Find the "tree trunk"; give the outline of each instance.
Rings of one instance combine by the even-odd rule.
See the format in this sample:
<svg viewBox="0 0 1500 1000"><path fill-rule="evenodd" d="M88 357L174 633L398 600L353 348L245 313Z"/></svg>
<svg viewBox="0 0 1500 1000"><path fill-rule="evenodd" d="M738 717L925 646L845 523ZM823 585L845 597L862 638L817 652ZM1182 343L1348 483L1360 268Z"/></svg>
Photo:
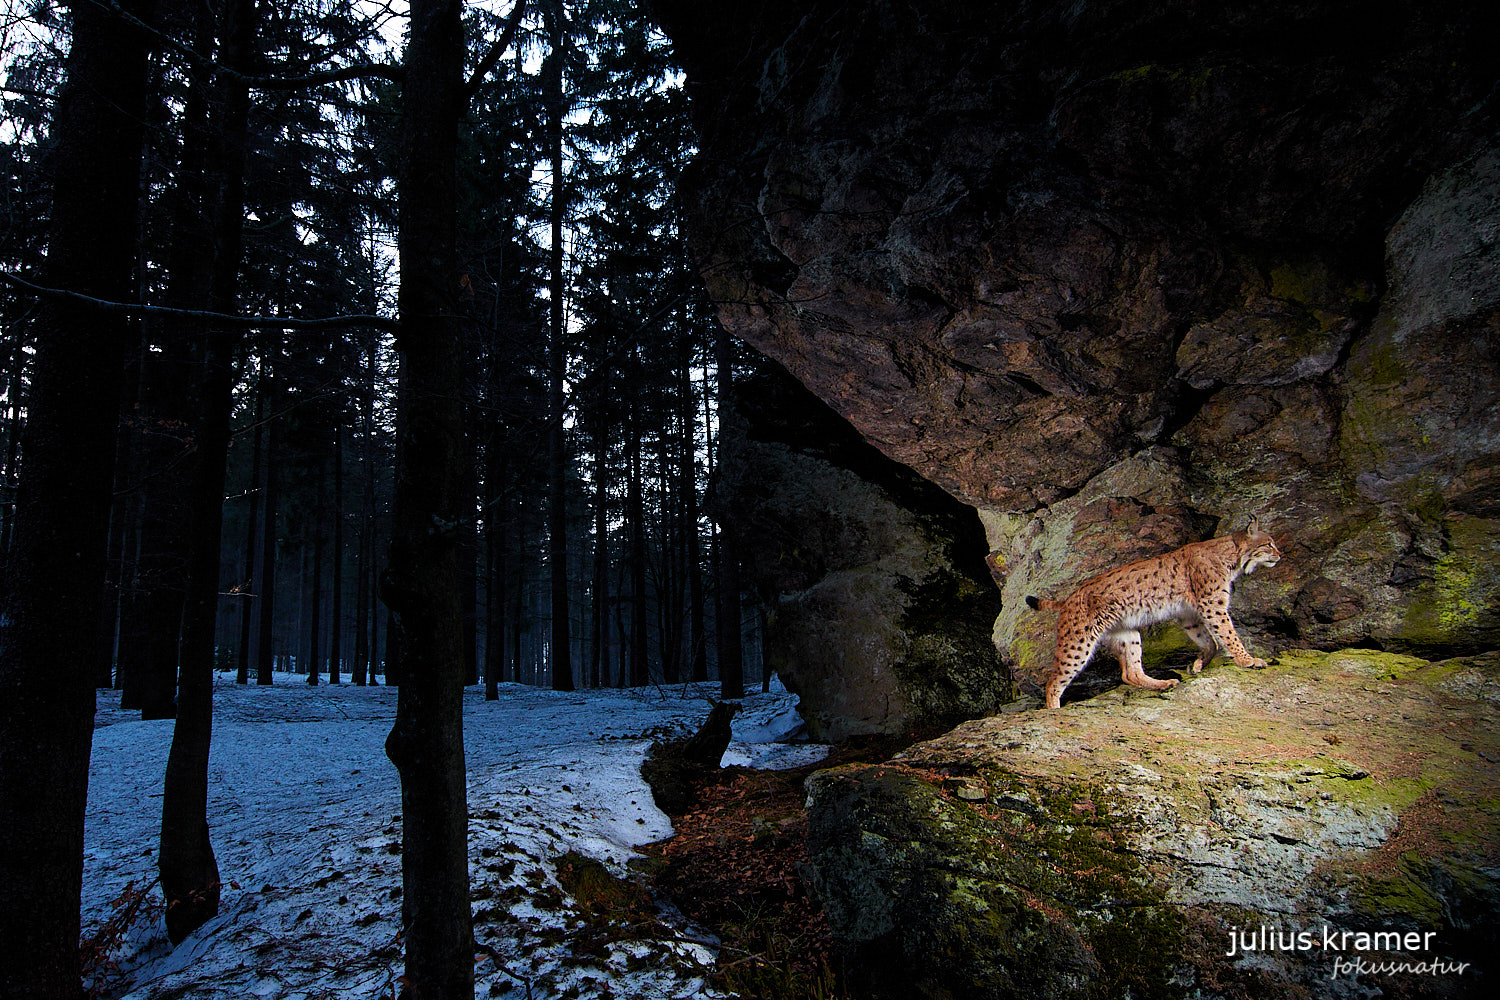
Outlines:
<svg viewBox="0 0 1500 1000"><path fill-rule="evenodd" d="M312 550L313 565L310 585L309 620L307 631L309 652L306 683L313 687L319 685L322 662L322 599L325 538L322 522L325 510L324 485L326 477L320 467L317 478L317 497L312 528L314 535Z"/></svg>
<svg viewBox="0 0 1500 1000"><path fill-rule="evenodd" d="M218 913L221 883L207 824L208 770L212 724L212 695L222 539L222 514L233 405L234 355L241 334L211 330L198 339L201 375L197 421L199 454L191 498L188 587L183 616L178 714L165 776L159 863L169 938L176 943ZM215 87L216 143L209 158L210 175L217 183L217 198L210 203L213 241L208 303L213 312L235 312L242 241L243 195L248 98L245 86L224 80ZM230 0L223 8L221 62L235 68L246 66L253 28L254 0Z"/></svg>
<svg viewBox="0 0 1500 1000"><path fill-rule="evenodd" d="M250 667L254 612L260 599L257 589L260 584L260 576L255 572L256 538L258 527L260 472L264 436L262 423L265 403L264 382L257 383L249 505L244 550L244 579L245 593L240 602L240 641L237 653L237 667L236 684L248 684Z"/></svg>
<svg viewBox="0 0 1500 1000"><path fill-rule="evenodd" d="M116 435L114 470L115 493L111 506L105 593L101 618L98 672L96 676L96 687L119 687L119 674L116 669L119 633L127 573L128 542L135 532L132 520L133 498L122 488L130 483L133 472L134 437L127 417L132 412L140 386L140 369L145 346L140 344L132 348L126 363L125 382L120 402L120 415ZM5 578L5 531L0 531L0 579ZM10 392L13 398L21 389L21 372L13 371ZM5 466L0 466L0 480L6 479ZM3 603L3 584L0 584L0 603ZM21 338L18 334L16 342L19 355ZM5 509L0 506L0 517Z"/></svg>
<svg viewBox="0 0 1500 1000"><path fill-rule="evenodd" d="M459 280L456 246L456 150L464 52L459 0L413 0L410 9L403 110L407 138L399 188L400 330L397 343L401 359L394 525L389 564L380 589L395 622L401 680L396 719L385 746L402 779L403 920L406 936L405 984L411 1000L453 1000L473 997L473 944L467 861L467 818L462 711L464 661L458 526L470 493L463 488L462 396L464 381L455 295Z"/></svg>
<svg viewBox="0 0 1500 1000"><path fill-rule="evenodd" d="M634 397L631 403L628 436L627 504L626 518L629 530L631 593L630 686L644 686L649 683L648 640L646 601L646 554L642 476L641 436L639 408Z"/></svg>
<svg viewBox="0 0 1500 1000"><path fill-rule="evenodd" d="M93 657L102 592L120 383L129 322L73 303L46 301L37 303L37 341L27 427L0 647L0 817L0 936L10 957L0 964L0 996L22 1000L76 1000L81 996L79 950L84 817L94 710ZM132 288L148 40L100 4L75 3L72 12L72 44L50 134L53 199L45 282L106 299L129 299ZM153 7L143 0L120 0L125 11L149 20Z"/></svg>
<svg viewBox="0 0 1500 1000"><path fill-rule="evenodd" d="M376 493L373 408L376 391L376 373L377 333L369 331L366 346L365 382L361 395L362 473L362 497L359 542L356 630L353 676L354 683L361 686L374 681L376 663L374 638L378 615L370 603L375 592L374 581L375 546L374 529Z"/></svg>
<svg viewBox="0 0 1500 1000"><path fill-rule="evenodd" d="M596 449L595 454L594 549L592 637L591 687L602 688L607 670L608 616L608 579L609 557L607 505L608 453L607 425L601 413L595 420Z"/></svg>
<svg viewBox="0 0 1500 1000"><path fill-rule="evenodd" d="M553 167L550 213L551 236L550 259L550 328L548 346L549 390L549 463L550 475L549 564L551 576L551 669L553 690L572 691L574 687L570 650L568 574L567 569L567 473L564 428L565 409L564 388L566 357L564 346L565 325L563 227L566 204L562 151L563 121L566 111L564 99L564 22L566 13L564 0L553 0L544 11L551 45L548 61L547 98L548 102L549 154Z"/></svg>
<svg viewBox="0 0 1500 1000"><path fill-rule="evenodd" d="M333 544L333 568L330 615L329 684L340 684L343 627L342 588L344 567L343 550L344 546L343 523L343 426L341 420L336 420L334 430L335 438L334 461L334 497L332 514L334 521Z"/></svg>
<svg viewBox="0 0 1500 1000"><path fill-rule="evenodd" d="M721 698L736 699L743 697L743 669L738 546L732 524L726 519L719 524L718 561L718 649ZM732 350L727 332L719 325L715 340L715 350L719 395L719 413L727 413L733 406Z"/></svg>
<svg viewBox="0 0 1500 1000"><path fill-rule="evenodd" d="M472 512L477 495L477 459L471 435L465 433L463 456L463 478L469 499L460 522L460 578L463 620L464 685L469 686L479 684L477 652L478 632L478 558L479 552L478 523Z"/></svg>
<svg viewBox="0 0 1500 1000"><path fill-rule="evenodd" d="M359 528L357 547L356 602L353 660L351 664L351 682L357 686L365 686L368 681L370 643L369 638L370 617L369 606L368 566L371 558L371 548L364 523Z"/></svg>
<svg viewBox="0 0 1500 1000"><path fill-rule="evenodd" d="M486 686L486 700L498 700L498 683L504 680L506 599L507 592L505 538L507 501L501 499L505 494L503 453L501 448L498 417L492 417L486 453L486 491L490 498L485 510L485 536L487 557L485 682Z"/></svg>
<svg viewBox="0 0 1500 1000"><path fill-rule="evenodd" d="M689 679L699 682L708 680L705 633L704 590L701 561L701 542L699 532L699 507L697 493L696 410L691 373L692 353L684 323L683 348L681 363L681 403L680 414L685 438L682 456L682 479L680 487L684 512L684 544L689 593Z"/></svg>
<svg viewBox="0 0 1500 1000"><path fill-rule="evenodd" d="M509 631L513 680L519 683L523 681L521 670L523 646L523 629L526 555L524 519L520 516L521 506L517 503L517 515L511 516L512 500L506 499L506 523L513 526L516 540L515 585L511 590L511 626Z"/></svg>
<svg viewBox="0 0 1500 1000"><path fill-rule="evenodd" d="M274 631L277 547L278 479L277 469L279 434L276 414L278 399L275 367L279 352L274 339L268 337L266 350L262 362L262 377L266 382L267 409L270 415L266 428L266 444L263 494L262 541L257 652L257 685L272 685L275 664Z"/></svg>

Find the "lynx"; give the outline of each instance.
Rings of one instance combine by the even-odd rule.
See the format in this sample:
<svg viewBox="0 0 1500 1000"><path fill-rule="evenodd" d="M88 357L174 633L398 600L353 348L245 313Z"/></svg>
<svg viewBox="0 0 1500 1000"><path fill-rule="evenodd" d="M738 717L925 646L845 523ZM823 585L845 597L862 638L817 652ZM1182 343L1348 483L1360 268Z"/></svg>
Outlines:
<svg viewBox="0 0 1500 1000"><path fill-rule="evenodd" d="M1170 689L1179 681L1153 679L1143 672L1141 627L1169 620L1177 621L1197 645L1200 654L1190 668L1196 675L1221 646L1241 666L1263 668L1267 662L1250 654L1239 639L1227 610L1234 580L1260 566L1274 566L1282 556L1274 541L1253 518L1245 532L1191 544L1153 558L1136 561L1086 580L1063 602L1025 598L1033 609L1060 609L1053 667L1045 689L1046 707L1058 709L1063 691L1088 662L1103 638L1122 664L1122 680L1132 685L1154 690Z"/></svg>

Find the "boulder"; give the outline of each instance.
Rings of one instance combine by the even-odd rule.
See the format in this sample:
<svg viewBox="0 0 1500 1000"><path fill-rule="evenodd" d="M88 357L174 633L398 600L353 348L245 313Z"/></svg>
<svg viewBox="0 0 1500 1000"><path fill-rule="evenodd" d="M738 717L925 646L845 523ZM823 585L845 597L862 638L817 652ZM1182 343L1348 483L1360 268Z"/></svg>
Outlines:
<svg viewBox="0 0 1500 1000"><path fill-rule="evenodd" d="M995 640L1022 685L1036 685L1049 662L1051 621L1024 611L1023 595L1059 597L1106 564L1237 529L1257 514L1289 557L1240 588L1235 614L1252 649L1363 644L1439 657L1492 649L1500 636L1500 359L1500 179L1496 172L1495 65L1480 6L1458 0L1370 7L1337 0L1135 3L1051 1L1004 5L899 0L711 5L654 0L687 74L703 147L682 188L687 233L723 323L783 366L882 452L980 511L1005 587Z"/></svg>
<svg viewBox="0 0 1500 1000"><path fill-rule="evenodd" d="M714 512L739 532L743 576L766 610L762 647L766 662L800 698L799 709L813 738L835 742L851 736L953 724L992 713L1011 697L1010 681L990 637L1001 596L984 561L985 535L975 511L871 447L843 420L775 365L766 364L739 387L735 409L721 417L722 458L714 485Z"/></svg>
<svg viewBox="0 0 1500 1000"><path fill-rule="evenodd" d="M1500 813L1493 807L1500 780L1500 655L1433 661L1357 648L1331 653L1297 649L1263 672L1216 666L1165 695L1123 688L1052 712L1009 715L968 722L881 765L849 765L809 777L809 865L858 997L874 998L1336 997L1480 995L1500 969Z"/></svg>

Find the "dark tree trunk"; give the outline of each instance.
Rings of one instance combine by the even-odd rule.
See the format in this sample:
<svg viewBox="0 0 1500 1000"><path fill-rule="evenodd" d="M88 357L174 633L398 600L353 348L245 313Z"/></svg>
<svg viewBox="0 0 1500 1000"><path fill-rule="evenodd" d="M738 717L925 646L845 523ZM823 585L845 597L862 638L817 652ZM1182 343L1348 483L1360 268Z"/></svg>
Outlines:
<svg viewBox="0 0 1500 1000"><path fill-rule="evenodd" d="M685 438L682 456L681 492L684 516L684 545L689 594L689 679L700 682L708 679L706 650L704 592L701 561L701 544L699 532L699 508L697 494L696 409L691 374L692 352L685 331L683 337L684 346L681 362L681 419Z"/></svg>
<svg viewBox="0 0 1500 1000"><path fill-rule="evenodd" d="M463 457L463 478L470 497L460 524L460 576L463 604L464 686L479 684L477 651L478 635L478 524L472 512L477 492L477 462L471 435L465 434Z"/></svg>
<svg viewBox="0 0 1500 1000"><path fill-rule="evenodd" d="M333 568L330 615L329 684L340 685L343 627L342 588L344 567L343 550L344 546L343 523L343 436L342 421L336 421L334 429L335 438L334 461L334 497L332 513L334 521L333 544Z"/></svg>
<svg viewBox="0 0 1500 1000"><path fill-rule="evenodd" d="M222 513L233 404L233 360L240 334L211 330L197 341L201 372L197 420L199 453L190 498L188 587L183 615L178 714L165 776L159 862L169 938L176 943L218 913L220 879L207 824L208 770L212 725L212 693L222 540ZM209 166L217 190L210 206L212 245L208 305L214 312L235 312L242 241L244 157L249 100L245 86L226 81L215 87L213 116L217 125ZM223 8L221 62L231 67L245 67L253 30L254 0L230 0Z"/></svg>
<svg viewBox="0 0 1500 1000"><path fill-rule="evenodd" d="M366 345L365 381L361 397L362 471L363 483L359 544L359 565L355 649L353 679L356 686L374 682L376 662L374 640L379 617L371 603L375 590L375 549L374 528L376 501L376 486L373 408L376 391L376 371L377 335L371 330Z"/></svg>
<svg viewBox="0 0 1500 1000"><path fill-rule="evenodd" d="M257 655L257 685L272 685L275 660L274 632L277 548L278 480L277 468L279 435L276 413L278 400L275 366L279 352L274 339L268 337L266 353L262 360L262 377L265 382L268 413L263 491L262 538L260 573Z"/></svg>
<svg viewBox="0 0 1500 1000"><path fill-rule="evenodd" d="M718 561L718 655L722 699L737 699L743 697L743 667L738 546L732 523L725 519L719 524ZM728 412L733 405L732 349L727 332L720 326L716 332L715 347L720 414Z"/></svg>
<svg viewBox="0 0 1500 1000"><path fill-rule="evenodd" d="M504 680L506 602L507 595L505 538L507 501L501 499L505 494L505 468L497 419L492 418L486 454L486 491L491 498L485 509L485 533L487 560L486 612L486 647L485 666L486 700L498 700L498 683Z"/></svg>
<svg viewBox="0 0 1500 1000"><path fill-rule="evenodd" d="M516 582L511 591L511 626L509 631L513 680L519 683L523 681L521 670L523 646L523 633L526 553L525 524L522 517L510 515L512 500L506 499L506 524L513 526L516 543L515 576ZM518 513L521 506L517 503Z"/></svg>
<svg viewBox="0 0 1500 1000"><path fill-rule="evenodd" d="M132 521L133 499L121 488L132 480L134 436L131 432L128 417L133 410L140 384L140 370L144 344L132 348L126 364L125 383L120 403L121 410L116 435L114 470L115 494L111 507L105 594L101 618L97 687L120 686L116 669L119 629L128 569L128 542L135 532ZM0 579L5 578L4 532L0 530ZM10 391L13 396L20 391L20 373L18 369L13 375ZM5 478L4 468L0 466L0 481ZM18 354L21 337L16 337Z"/></svg>
<svg viewBox="0 0 1500 1000"><path fill-rule="evenodd" d="M265 398L264 383L257 383L255 418L249 505L244 551L245 578L244 582L245 592L240 601L240 640L237 652L237 684L248 684L250 666L253 617L259 597L257 590L261 580L255 571L256 544L260 493L260 473L264 435L262 422L264 413Z"/></svg>
<svg viewBox="0 0 1500 1000"><path fill-rule="evenodd" d="M548 58L547 99L548 103L549 153L553 168L550 213L551 234L550 261L550 328L548 346L549 390L549 460L550 477L549 562L551 578L551 669L553 690L570 691L574 689L569 630L569 598L567 564L567 475L564 427L565 410L564 389L566 354L564 347L565 290L563 256L563 226L566 204L562 151L563 121L566 112L563 87L564 69L565 5L563 0L552 0L544 10L551 46Z"/></svg>
<svg viewBox="0 0 1500 1000"><path fill-rule="evenodd" d="M608 448L607 425L601 413L595 420L595 435L596 439L595 468L593 606L591 629L592 646L590 672L590 687L603 688L608 656L608 580L609 558L607 505L607 470ZM607 384L600 391L607 391Z"/></svg>
<svg viewBox="0 0 1500 1000"><path fill-rule="evenodd" d="M5 450L0 455L0 481L10 482L15 475L22 427L21 415L24 409L26 350L25 326L16 326L14 331L7 373L9 377L6 392L8 411L5 420ZM10 502L0 503L0 603L4 598L4 583L14 520L14 508Z"/></svg>
<svg viewBox="0 0 1500 1000"><path fill-rule="evenodd" d="M659 510L661 553L657 603L663 679L665 683L674 684L680 680L683 650L683 586L681 561L683 528L680 504L674 502L675 482L679 477L672 474L673 465L669 434L664 432L659 437L658 467L662 470Z"/></svg>
<svg viewBox="0 0 1500 1000"><path fill-rule="evenodd" d="M464 51L459 0L413 0L410 9L403 102L406 136L399 190L400 328L397 344L401 358L394 524L389 563L380 588L395 624L401 680L396 719L385 746L402 779L403 920L406 936L405 984L410 1000L453 1000L473 997L473 943L467 861L467 818L462 709L464 667L458 524L472 493L463 484L462 399L464 381L455 295L460 284L456 248L456 149Z"/></svg>
<svg viewBox="0 0 1500 1000"><path fill-rule="evenodd" d="M628 453L626 516L629 531L631 594L630 662L629 679L630 686L643 686L649 683L647 611L646 606L646 553L642 481L641 429L637 402L632 398L629 426L627 431Z"/></svg>
<svg viewBox="0 0 1500 1000"><path fill-rule="evenodd" d="M323 486L325 477L321 468L318 475L317 499L313 521L312 570L308 605L309 617L307 632L309 652L306 683L313 687L319 685L322 662L322 608L323 566L325 559L325 534L322 523L325 507Z"/></svg>
<svg viewBox="0 0 1500 1000"><path fill-rule="evenodd" d="M81 997L79 947L84 815L94 710L93 660L102 593L121 373L129 330L127 321L67 302L39 301L33 378L0 647L0 872L0 936L8 957L0 965L0 996L22 1000L77 1000ZM148 40L102 5L76 2L72 12L72 44L51 130L52 217L44 281L114 301L131 297ZM139 18L152 18L149 0L121 0L121 7Z"/></svg>
<svg viewBox="0 0 1500 1000"><path fill-rule="evenodd" d="M351 682L357 686L365 686L368 680L369 662L369 628L370 624L368 572L371 550L365 525L361 523L358 536L356 591L356 605L353 659L351 666Z"/></svg>

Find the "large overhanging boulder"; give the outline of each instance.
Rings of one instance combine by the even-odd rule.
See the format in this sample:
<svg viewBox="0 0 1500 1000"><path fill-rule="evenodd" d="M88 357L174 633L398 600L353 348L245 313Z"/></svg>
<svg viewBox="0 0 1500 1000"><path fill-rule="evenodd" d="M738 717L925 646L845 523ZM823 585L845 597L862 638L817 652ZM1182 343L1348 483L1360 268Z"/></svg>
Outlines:
<svg viewBox="0 0 1500 1000"><path fill-rule="evenodd" d="M1241 586L1233 612L1251 649L1369 644L1441 656L1494 647L1500 632L1500 156L1495 145L1494 60L1479 5L1451 0L1371 9L1345 2L1122 2L705 4L655 0L689 75L703 146L683 192L689 234L724 324L806 384L880 450L979 510L1006 581L995 641L1021 680L1035 683L1050 658L1052 619L1025 611L1023 595L1063 596L1082 578L1113 563L1239 527L1259 514L1288 556Z"/></svg>

